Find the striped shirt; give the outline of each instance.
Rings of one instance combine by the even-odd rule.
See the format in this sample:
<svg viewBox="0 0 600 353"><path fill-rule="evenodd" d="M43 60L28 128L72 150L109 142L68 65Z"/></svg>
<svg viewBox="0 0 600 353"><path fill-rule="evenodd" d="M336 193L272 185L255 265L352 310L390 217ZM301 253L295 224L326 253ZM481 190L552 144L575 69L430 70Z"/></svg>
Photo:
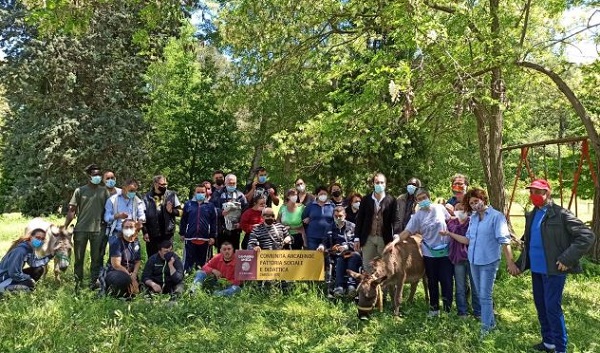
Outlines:
<svg viewBox="0 0 600 353"><path fill-rule="evenodd" d="M256 246L258 246L262 249L267 250L277 250L282 249L284 239L290 235L286 227L280 223L276 222L271 225L266 225L265 223L261 223L255 226L250 233L248 245L248 249L251 250Z"/></svg>

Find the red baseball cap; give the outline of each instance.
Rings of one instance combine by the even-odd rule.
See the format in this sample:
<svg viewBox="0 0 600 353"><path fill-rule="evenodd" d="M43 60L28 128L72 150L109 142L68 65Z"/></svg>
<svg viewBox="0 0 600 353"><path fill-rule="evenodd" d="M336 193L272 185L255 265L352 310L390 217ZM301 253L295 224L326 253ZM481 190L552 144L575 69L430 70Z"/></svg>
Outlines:
<svg viewBox="0 0 600 353"><path fill-rule="evenodd" d="M548 181L543 179L535 179L537 180L533 180L530 185L525 188L534 188L542 190L549 190L551 189L550 185Z"/></svg>

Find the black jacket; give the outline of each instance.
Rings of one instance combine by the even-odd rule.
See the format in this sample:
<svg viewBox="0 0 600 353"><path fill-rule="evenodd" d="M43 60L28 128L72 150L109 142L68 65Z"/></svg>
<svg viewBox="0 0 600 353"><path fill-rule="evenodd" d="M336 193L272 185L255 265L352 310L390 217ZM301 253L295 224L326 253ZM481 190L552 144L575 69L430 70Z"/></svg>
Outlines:
<svg viewBox="0 0 600 353"><path fill-rule="evenodd" d="M569 268L568 273L577 273L582 271L579 260L590 248L594 244L595 236L591 229L569 211L553 203L551 203L542 221L541 228L542 241L544 249L548 275L555 275L565 273L558 270L556 263L558 260ZM524 249L516 263L522 272L530 268L529 250L531 225L535 215L536 208L526 216L526 220L525 231L522 239L524 242Z"/></svg>
<svg viewBox="0 0 600 353"><path fill-rule="evenodd" d="M183 265L181 259L176 254L172 254L175 258L174 265L176 272L172 275L170 274L170 270L167 262L160 257L158 253L157 253L149 257L142 274L142 283L145 283L149 279L158 284L161 285L168 283L175 285L183 281L184 273Z"/></svg>
<svg viewBox="0 0 600 353"><path fill-rule="evenodd" d="M166 190L162 202L160 210L157 209L153 191L151 190L145 194L143 199L145 206L146 221L144 225L144 233L148 234L150 239L153 239L165 237L172 237L175 231L176 219L175 221L176 216L180 215L181 206L176 208L175 205L175 201L176 193L171 190ZM168 213L166 209L166 205L169 201L173 203L173 209L171 213Z"/></svg>
<svg viewBox="0 0 600 353"><path fill-rule="evenodd" d="M372 198L372 194L369 194L362 199L357 215L355 231L356 237L360 238L360 243L362 247L365 244L371 229L375 207L375 202ZM382 210L383 223L382 226L382 235L385 245L393 240L393 228L396 210L396 200L387 193L380 203Z"/></svg>

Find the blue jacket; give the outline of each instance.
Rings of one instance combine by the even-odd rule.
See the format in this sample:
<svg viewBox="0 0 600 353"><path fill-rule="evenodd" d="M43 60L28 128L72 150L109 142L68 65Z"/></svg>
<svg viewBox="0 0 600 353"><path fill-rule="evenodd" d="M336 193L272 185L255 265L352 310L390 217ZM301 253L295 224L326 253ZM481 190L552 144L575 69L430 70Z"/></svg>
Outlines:
<svg viewBox="0 0 600 353"><path fill-rule="evenodd" d="M328 249L336 245L347 246L348 250L354 251L354 247L355 235L355 224L346 220L342 228L338 228L334 221L334 223L331 228L327 235L323 240L323 246Z"/></svg>
<svg viewBox="0 0 600 353"><path fill-rule="evenodd" d="M210 202L199 202L194 200L190 200L185 203L183 210L183 214L181 218L179 234L187 239L198 238L216 238L217 230L217 214L214 204Z"/></svg>
<svg viewBox="0 0 600 353"><path fill-rule="evenodd" d="M302 219L309 218L309 222L306 228L306 234L307 238L323 240L334 223L333 217L334 207L332 203L328 201L321 207L316 200L304 208Z"/></svg>
<svg viewBox="0 0 600 353"><path fill-rule="evenodd" d="M0 262L0 284L10 278L14 282L19 282L31 279L29 275L23 272L23 266L27 263L31 267L38 267L45 266L50 261L51 257L49 256L38 258L35 255L32 247L29 242L23 242L19 244L12 250L8 252ZM7 282L6 285L11 284Z"/></svg>

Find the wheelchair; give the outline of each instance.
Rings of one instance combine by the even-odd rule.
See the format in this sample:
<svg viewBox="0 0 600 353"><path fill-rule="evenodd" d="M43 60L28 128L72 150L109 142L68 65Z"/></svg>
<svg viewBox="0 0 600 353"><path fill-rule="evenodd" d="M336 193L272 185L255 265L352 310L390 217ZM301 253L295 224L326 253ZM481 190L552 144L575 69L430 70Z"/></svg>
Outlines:
<svg viewBox="0 0 600 353"><path fill-rule="evenodd" d="M334 290L335 290L337 261L340 256L344 256L344 252L339 253L328 249L325 253L325 273L326 295L328 299L334 299L342 297L341 295L335 295ZM362 255L361 258L361 263L357 271L359 274L362 269ZM351 276L345 273L344 280L347 284L348 278ZM357 298L357 292L354 293L348 293L352 294L348 297ZM355 290L359 285L359 281L357 278L354 286ZM350 254L354 253L354 250L347 253ZM346 292L343 296L348 296Z"/></svg>

